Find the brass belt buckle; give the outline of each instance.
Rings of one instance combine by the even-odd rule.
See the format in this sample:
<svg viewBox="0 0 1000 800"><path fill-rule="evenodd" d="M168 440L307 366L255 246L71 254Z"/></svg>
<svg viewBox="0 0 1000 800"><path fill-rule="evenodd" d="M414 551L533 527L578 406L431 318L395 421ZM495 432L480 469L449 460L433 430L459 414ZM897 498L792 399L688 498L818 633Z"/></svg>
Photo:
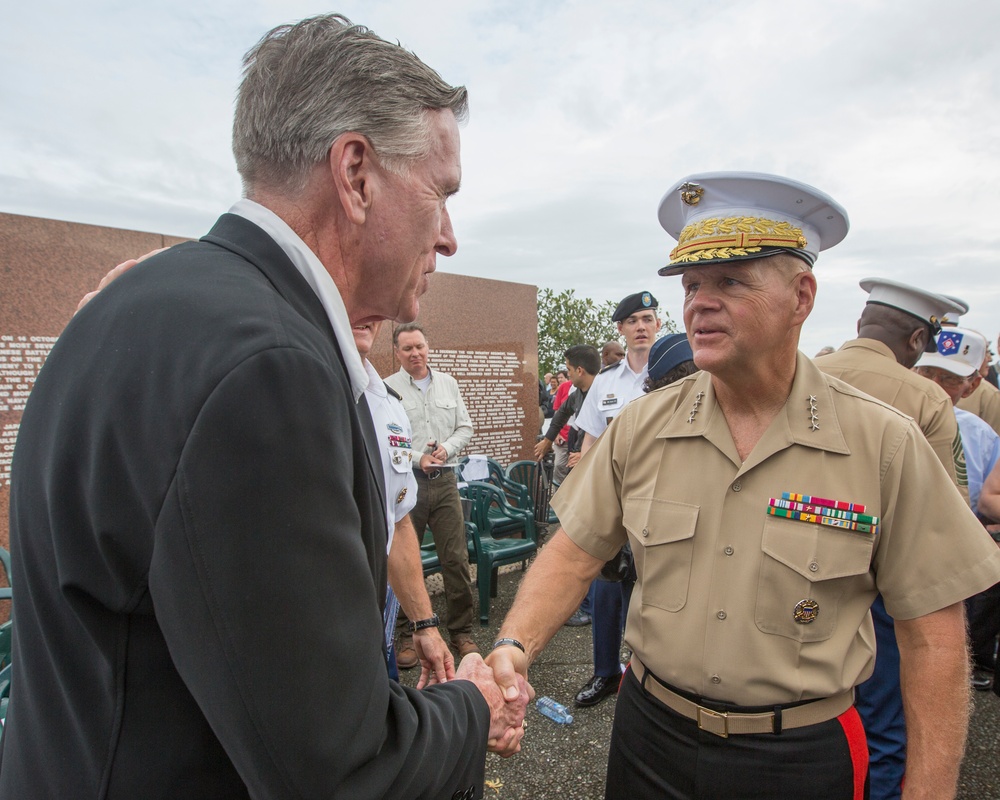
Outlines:
<svg viewBox="0 0 1000 800"><path fill-rule="evenodd" d="M728 729L728 715L723 712L718 712L699 706L698 711L697 722L699 729L703 730L723 738L728 738L729 734Z"/></svg>

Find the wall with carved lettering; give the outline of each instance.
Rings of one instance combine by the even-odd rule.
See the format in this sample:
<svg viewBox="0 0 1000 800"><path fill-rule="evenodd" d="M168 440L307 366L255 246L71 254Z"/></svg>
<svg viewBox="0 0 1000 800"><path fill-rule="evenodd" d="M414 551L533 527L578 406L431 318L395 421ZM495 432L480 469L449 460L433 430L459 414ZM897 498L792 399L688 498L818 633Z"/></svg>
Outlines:
<svg viewBox="0 0 1000 800"><path fill-rule="evenodd" d="M44 359L84 294L94 289L108 270L123 260L184 241L176 237L0 213L0 477L0 545L9 546L10 468L22 410ZM432 278L430 289L421 301L420 322L431 346L431 367L452 374L458 381L476 428L468 453L486 453L504 463L530 456L539 426L537 399L537 311L535 286L437 272ZM392 356L391 329L387 323L376 342L370 359L384 376L400 367Z"/></svg>

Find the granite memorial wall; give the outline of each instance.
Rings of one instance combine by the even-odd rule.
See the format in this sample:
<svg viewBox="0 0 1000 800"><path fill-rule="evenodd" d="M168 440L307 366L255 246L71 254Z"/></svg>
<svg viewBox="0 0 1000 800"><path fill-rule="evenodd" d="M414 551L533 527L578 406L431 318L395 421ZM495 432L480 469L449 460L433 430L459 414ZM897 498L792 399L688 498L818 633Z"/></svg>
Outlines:
<svg viewBox="0 0 1000 800"><path fill-rule="evenodd" d="M128 258L185 240L177 237L0 213L0 545L9 546L10 467L21 414L40 367L83 295L92 290L110 268ZM418 322L425 330L430 348L429 364L457 378L476 431L466 454L486 454L504 463L530 457L538 427L537 382L537 310L535 286L436 272L423 299ZM384 325L370 358L383 377L400 368L392 353L390 324Z"/></svg>

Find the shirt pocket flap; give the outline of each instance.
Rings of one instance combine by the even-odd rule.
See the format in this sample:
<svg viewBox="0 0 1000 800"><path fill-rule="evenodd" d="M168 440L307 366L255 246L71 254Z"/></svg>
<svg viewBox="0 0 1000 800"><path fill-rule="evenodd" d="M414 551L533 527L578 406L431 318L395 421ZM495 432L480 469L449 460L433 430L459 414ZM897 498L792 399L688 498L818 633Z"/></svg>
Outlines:
<svg viewBox="0 0 1000 800"><path fill-rule="evenodd" d="M630 536L637 573L640 577L639 600L642 606L650 606L673 612L679 611L685 606L689 588L693 557L694 537L700 507L653 498L631 497L625 501L623 512L623 523Z"/></svg>
<svg viewBox="0 0 1000 800"><path fill-rule="evenodd" d="M439 398L434 401L436 407L444 409L457 409L457 401L445 398Z"/></svg>
<svg viewBox="0 0 1000 800"><path fill-rule="evenodd" d="M842 578L867 573L870 567L874 545L874 536L845 531L813 524L788 520L768 519L765 523L761 548L765 554L812 582Z"/></svg>
<svg viewBox="0 0 1000 800"><path fill-rule="evenodd" d="M623 524L627 531L643 546L652 546L691 539L694 535L699 511L699 506L685 504L653 498L631 497L626 499L623 511Z"/></svg>
<svg viewBox="0 0 1000 800"><path fill-rule="evenodd" d="M389 459L395 472L402 474L412 470L412 450L407 448L397 448L389 447Z"/></svg>

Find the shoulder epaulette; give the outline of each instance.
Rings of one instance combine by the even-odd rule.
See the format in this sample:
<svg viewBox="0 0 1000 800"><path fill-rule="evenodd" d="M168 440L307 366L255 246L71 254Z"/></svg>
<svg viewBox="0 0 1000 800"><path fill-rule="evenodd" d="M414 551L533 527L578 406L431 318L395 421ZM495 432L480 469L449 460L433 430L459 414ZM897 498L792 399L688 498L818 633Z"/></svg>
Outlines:
<svg viewBox="0 0 1000 800"><path fill-rule="evenodd" d="M401 402L402 398L400 394L393 389L389 384L384 382L384 384L388 394L395 398Z"/></svg>
<svg viewBox="0 0 1000 800"><path fill-rule="evenodd" d="M624 363L625 359L624 358L614 364L612 364L602 368L598 374L604 374L604 373L618 368Z"/></svg>

